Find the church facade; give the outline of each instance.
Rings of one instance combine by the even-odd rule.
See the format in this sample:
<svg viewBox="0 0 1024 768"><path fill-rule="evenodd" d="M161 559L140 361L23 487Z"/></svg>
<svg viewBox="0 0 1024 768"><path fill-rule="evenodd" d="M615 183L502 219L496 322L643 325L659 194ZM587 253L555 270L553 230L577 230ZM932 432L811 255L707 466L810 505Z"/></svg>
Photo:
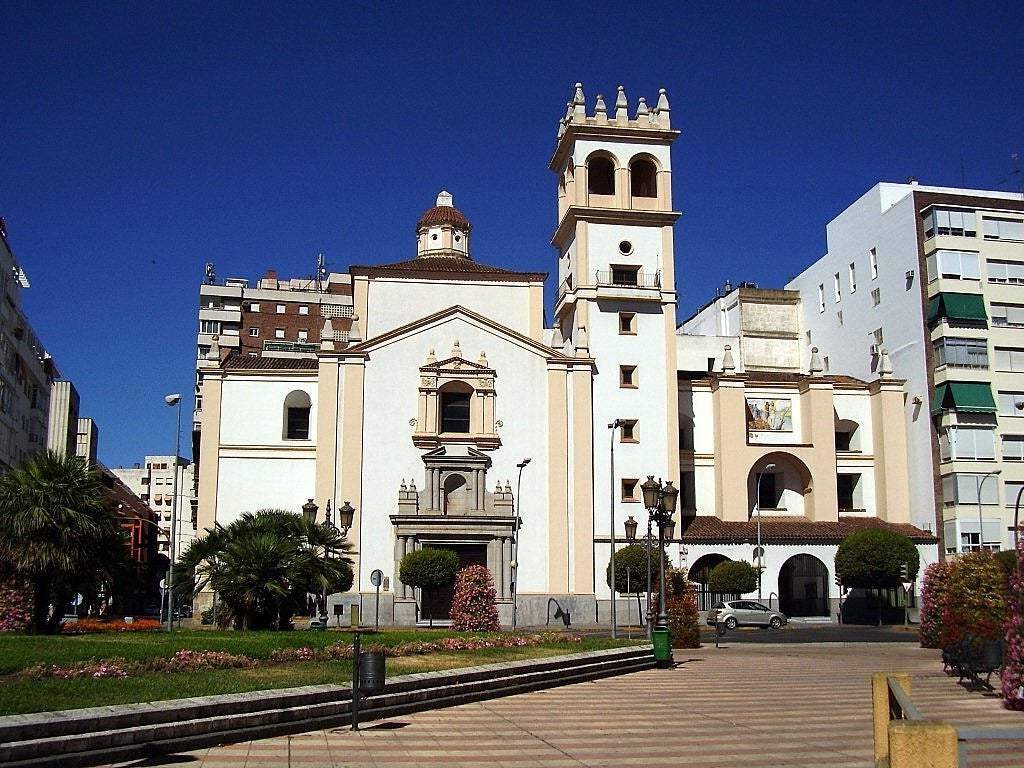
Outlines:
<svg viewBox="0 0 1024 768"><path fill-rule="evenodd" d="M790 587L830 616L840 595L828 574L839 535L862 525L894 526L914 536L927 560L935 546L928 533L908 526L905 436L886 420L904 409L901 383L888 377L873 382L828 378L812 364L781 373L764 364L747 370L721 337L711 334L697 340L677 330L673 226L680 215L671 202L671 148L677 137L664 90L652 108L642 98L631 115L622 88L610 109L600 96L591 115L579 85L561 123L550 167L557 179L558 223L550 240L557 253L557 286L552 323L545 322L544 274L505 269L479 261L470 223L444 191L416 223L416 253L390 264L350 266L351 315L341 330L328 314L313 352L273 357L223 353L215 342L203 365L198 523L200 530L261 508L318 509L320 518L348 504L356 509L348 537L354 548L356 585L331 603L360 604L373 615L375 569L383 572L380 623L406 624L447 614L446 596L424 596L400 582L398 568L404 554L427 546L453 549L464 563L486 564L494 579L502 623L511 623L514 592L519 625L541 625L570 617L574 625L608 624L610 596L605 574L614 536L621 546L627 516L647 526L639 486L648 475L674 482L681 490L669 560L701 577L706 555L762 561L767 582L791 579ZM810 587L805 572L769 555L811 548L826 574ZM855 449L838 433L839 412L859 430ZM763 516L762 553L751 551L754 509ZM857 491L841 475L857 474ZM625 618L631 601L620 598Z"/></svg>

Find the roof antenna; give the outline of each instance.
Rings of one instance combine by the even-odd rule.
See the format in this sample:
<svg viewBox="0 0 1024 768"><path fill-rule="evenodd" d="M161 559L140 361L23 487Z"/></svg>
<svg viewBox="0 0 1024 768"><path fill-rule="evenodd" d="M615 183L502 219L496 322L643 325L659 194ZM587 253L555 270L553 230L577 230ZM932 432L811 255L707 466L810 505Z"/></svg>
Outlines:
<svg viewBox="0 0 1024 768"><path fill-rule="evenodd" d="M324 291L323 283L326 282L327 274L323 253L319 252L317 256L316 288L318 292L323 293Z"/></svg>

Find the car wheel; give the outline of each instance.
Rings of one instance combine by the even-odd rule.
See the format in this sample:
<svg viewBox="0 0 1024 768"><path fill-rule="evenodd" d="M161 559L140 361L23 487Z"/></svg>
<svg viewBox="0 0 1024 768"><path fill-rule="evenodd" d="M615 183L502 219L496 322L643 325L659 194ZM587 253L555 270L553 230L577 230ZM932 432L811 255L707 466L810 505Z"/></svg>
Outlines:
<svg viewBox="0 0 1024 768"><path fill-rule="evenodd" d="M780 617L776 616L771 618L769 625L771 629L780 629L782 625L782 621Z"/></svg>
<svg viewBox="0 0 1024 768"><path fill-rule="evenodd" d="M736 629L738 623L735 617L729 617L724 622L727 629L731 631Z"/></svg>

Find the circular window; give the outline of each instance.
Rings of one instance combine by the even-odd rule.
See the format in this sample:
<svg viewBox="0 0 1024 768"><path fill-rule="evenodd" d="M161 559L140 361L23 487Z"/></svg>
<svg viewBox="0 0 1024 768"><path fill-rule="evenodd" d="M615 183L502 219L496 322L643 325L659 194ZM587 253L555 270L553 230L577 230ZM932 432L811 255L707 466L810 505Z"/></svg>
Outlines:
<svg viewBox="0 0 1024 768"><path fill-rule="evenodd" d="M436 241L438 239L438 235L436 234L432 234L431 237L432 241Z"/></svg>
<svg viewBox="0 0 1024 768"><path fill-rule="evenodd" d="M461 236L457 234L456 234L454 238L455 242L460 242L461 238Z"/></svg>
<svg viewBox="0 0 1024 768"><path fill-rule="evenodd" d="M632 242L624 240L620 242L618 247L620 252L625 255L631 253L633 249Z"/></svg>

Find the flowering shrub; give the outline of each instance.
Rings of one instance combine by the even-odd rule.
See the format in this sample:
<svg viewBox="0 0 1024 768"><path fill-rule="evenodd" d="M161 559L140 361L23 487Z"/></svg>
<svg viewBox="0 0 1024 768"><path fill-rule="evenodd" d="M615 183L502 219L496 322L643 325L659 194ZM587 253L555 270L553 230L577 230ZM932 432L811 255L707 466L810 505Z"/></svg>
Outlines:
<svg viewBox="0 0 1024 768"><path fill-rule="evenodd" d="M935 562L925 568L922 585L919 636L921 646L927 648L939 648L941 644L943 613L948 597L949 578L954 564L949 562Z"/></svg>
<svg viewBox="0 0 1024 768"><path fill-rule="evenodd" d="M1005 626L1004 666L1001 675L1001 687L1005 706L1011 709L1024 710L1024 570L1019 565L1010 578L1010 605ZM1024 563L1024 537L1018 543L1017 557L1019 563Z"/></svg>
<svg viewBox="0 0 1024 768"><path fill-rule="evenodd" d="M65 622L61 628L62 634L75 634L121 632L140 632L161 630L163 626L161 622L153 619L137 619L130 623L126 623L123 619L113 620L102 620L87 618L83 618L73 622Z"/></svg>
<svg viewBox="0 0 1024 768"><path fill-rule="evenodd" d="M31 622L31 601L29 595L28 588L11 582L0 583L0 632L11 631L24 631Z"/></svg>
<svg viewBox="0 0 1024 768"><path fill-rule="evenodd" d="M486 566L474 565L462 569L457 573L451 611L452 628L459 631L498 631L499 621L496 603L496 595L491 575Z"/></svg>
<svg viewBox="0 0 1024 768"><path fill-rule="evenodd" d="M1009 598L1005 572L989 551L967 553L954 562L946 582L946 591L942 609L942 630L940 634L941 647L947 647L962 639L969 634L980 639L994 640L1002 637L1006 620Z"/></svg>
<svg viewBox="0 0 1024 768"><path fill-rule="evenodd" d="M700 648L699 618L696 589L685 577L685 571L673 570L670 578L665 585L670 588L670 593L666 597L666 609L673 648Z"/></svg>

